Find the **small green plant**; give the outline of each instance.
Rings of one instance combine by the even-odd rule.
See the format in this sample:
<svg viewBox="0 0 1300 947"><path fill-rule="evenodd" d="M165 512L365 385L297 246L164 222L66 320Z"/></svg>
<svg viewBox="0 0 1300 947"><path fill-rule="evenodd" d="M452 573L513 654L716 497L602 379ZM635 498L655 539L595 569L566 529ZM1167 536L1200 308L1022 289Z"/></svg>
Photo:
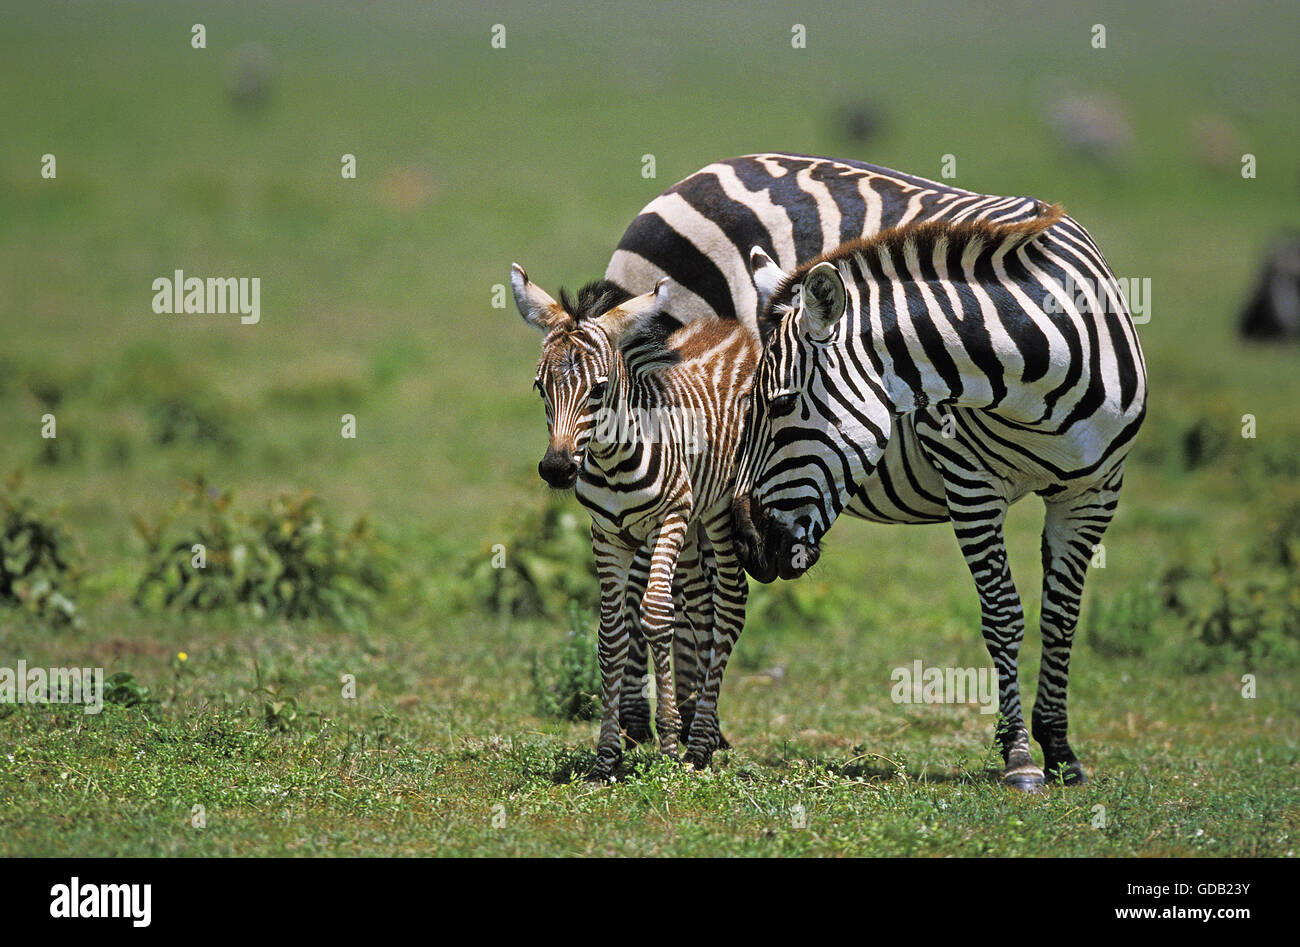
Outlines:
<svg viewBox="0 0 1300 947"><path fill-rule="evenodd" d="M1239 660L1285 662L1300 661L1300 581L1294 566L1271 568L1265 563L1253 569L1247 579L1232 575L1215 559L1207 573L1186 568L1170 569L1161 581L1164 602L1180 620L1188 639L1182 650L1183 663L1191 669L1201 671Z"/></svg>
<svg viewBox="0 0 1300 947"><path fill-rule="evenodd" d="M513 525L500 527L501 543L484 547L462 570L462 606L474 608L487 608L505 617L542 617L563 620L570 601L597 601L599 592L587 518L578 510L573 509L573 500L567 498L549 498L544 505L516 518Z"/></svg>
<svg viewBox="0 0 1300 947"><path fill-rule="evenodd" d="M782 582L766 585L750 582L745 621L755 627L789 626L814 629L827 627L843 615L843 606L827 583L813 578L808 578L793 582Z"/></svg>
<svg viewBox="0 0 1300 947"><path fill-rule="evenodd" d="M139 707L146 715L155 716L159 707L159 702L146 685L135 679L131 672L117 672L105 679L103 699L105 704L114 704L125 707Z"/></svg>
<svg viewBox="0 0 1300 947"><path fill-rule="evenodd" d="M1256 660L1294 655L1300 642L1300 592L1293 580L1283 585L1260 576L1243 582L1231 579L1217 562L1211 577L1214 591L1212 603L1191 616L1190 623L1200 642L1213 649L1226 649Z"/></svg>
<svg viewBox="0 0 1300 947"><path fill-rule="evenodd" d="M235 606L247 606L255 615L294 618L326 617L351 627L363 622L387 587L394 560L362 518L349 531L338 528L310 492L275 498L264 511L244 517L232 511L230 494L209 488L201 477L185 484L189 496L178 509L153 526L137 518L137 527L148 548L147 567L136 588L136 604L178 611L206 611Z"/></svg>
<svg viewBox="0 0 1300 947"><path fill-rule="evenodd" d="M1256 551L1256 560L1267 565L1277 565L1294 573L1300 572L1300 501L1293 501L1280 511L1265 531L1261 542Z"/></svg>
<svg viewBox="0 0 1300 947"><path fill-rule="evenodd" d="M78 610L71 595L76 579L72 542L64 529L39 510L31 498L17 495L22 477L15 472L0 493L0 513L3 517L3 528L0 532L0 604L22 608L39 617L60 624L72 624L79 620Z"/></svg>
<svg viewBox="0 0 1300 947"><path fill-rule="evenodd" d="M193 446L210 445L228 450L234 448L234 441L227 429L227 425L216 409L200 403L191 397L177 395L160 399L147 408L151 440L161 446L180 444Z"/></svg>
<svg viewBox="0 0 1300 947"><path fill-rule="evenodd" d="M601 684L597 658L593 616L580 609L574 602L569 605L569 630L560 646L558 654L547 661L535 653L532 668L532 678L540 712L545 716L566 720L591 720L599 717Z"/></svg>

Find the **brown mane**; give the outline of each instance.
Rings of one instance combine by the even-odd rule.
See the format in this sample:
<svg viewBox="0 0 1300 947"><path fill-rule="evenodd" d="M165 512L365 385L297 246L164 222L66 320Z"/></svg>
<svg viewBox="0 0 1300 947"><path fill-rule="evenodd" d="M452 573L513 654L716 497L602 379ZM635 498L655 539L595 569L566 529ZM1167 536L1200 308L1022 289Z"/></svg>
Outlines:
<svg viewBox="0 0 1300 947"><path fill-rule="evenodd" d="M1046 204L1040 201L1037 206L1037 217L1010 223L996 223L978 219L958 222L935 220L913 222L885 229L872 236L857 238L840 245L803 264L780 283L760 317L760 324L772 318L777 307L790 304L795 286L800 284L811 269L824 261L836 264L862 254L900 253L909 245L914 245L921 256L931 252L939 242L946 240L950 250L961 250L976 244L982 249L1014 249L1033 240L1065 217L1065 210L1060 203Z"/></svg>

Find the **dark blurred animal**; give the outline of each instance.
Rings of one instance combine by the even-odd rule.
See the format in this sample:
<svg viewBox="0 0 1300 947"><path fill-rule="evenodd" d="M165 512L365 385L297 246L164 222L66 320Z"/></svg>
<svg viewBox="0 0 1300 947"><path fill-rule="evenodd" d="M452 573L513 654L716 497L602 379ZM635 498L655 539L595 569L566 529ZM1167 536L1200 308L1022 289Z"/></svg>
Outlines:
<svg viewBox="0 0 1300 947"><path fill-rule="evenodd" d="M1300 339L1300 231L1289 230L1275 239L1267 254L1254 292L1241 313L1239 331L1244 338L1255 340Z"/></svg>

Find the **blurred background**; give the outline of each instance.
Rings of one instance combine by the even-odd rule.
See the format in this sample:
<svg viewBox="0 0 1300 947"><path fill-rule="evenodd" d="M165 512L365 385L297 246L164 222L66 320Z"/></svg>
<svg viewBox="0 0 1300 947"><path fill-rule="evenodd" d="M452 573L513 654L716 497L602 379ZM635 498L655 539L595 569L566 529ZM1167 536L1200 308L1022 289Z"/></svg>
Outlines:
<svg viewBox="0 0 1300 947"><path fill-rule="evenodd" d="M1089 583L1097 685L1081 712L1084 730L1132 656L1197 652L1196 669L1222 668L1242 655L1292 654L1298 635L1294 553L1300 522L1296 344L1242 339L1242 315L1259 296L1270 248L1283 275L1295 253L1276 241L1297 223L1300 192L1300 9L1294 3L908 3L905 10L867 3L568 4L437 2L1 2L0 23L0 469L12 492L62 524L81 584L67 590L85 624L57 640L1 611L8 646L49 648L49 658L137 654L136 675L163 674L179 649L256 639L261 620L184 613L207 592L154 589L189 543L165 538L177 503L216 536L229 509L245 510L259 536L318 522L312 512L273 504L308 489L343 536L359 516L384 550L386 565L334 563L341 580L370 589L368 646L399 677L383 695L423 694L428 742L461 730L516 731L534 710L527 653L557 639L569 596L540 602L558 588L588 595L581 509L569 498L549 498L535 471L547 441L543 409L531 386L539 342L498 289L517 260L550 292L600 276L624 228L653 196L713 160L767 149L846 157L938 179L949 155L953 185L1060 202L1089 230L1120 277L1151 280L1150 322L1140 327L1152 392L1102 574ZM914 659L982 665L976 600L949 529L852 525L835 529L819 570L802 582L760 592L738 658L746 672L797 682L767 703L805 727L854 728L864 702L885 700L888 667ZM261 318L154 314L152 281L180 269L187 275L261 278ZM1034 623L1041 509L1035 500L1012 510L1012 561ZM242 660L231 653L182 693L241 704ZM736 693L733 740L775 726ZM303 654L338 657L301 640L281 671L310 695ZM523 563L509 581L483 571L497 543ZM1285 336L1285 285L1255 316ZM269 592L254 615L300 614ZM57 439L40 436L46 413L57 418ZM975 715L968 736L978 748L986 722ZM340 436L342 415L356 417L356 438ZM340 175L343 155L355 155L355 180ZM57 177L42 177L43 155L55 155Z"/></svg>
<svg viewBox="0 0 1300 947"><path fill-rule="evenodd" d="M45 472L86 521L113 516L116 505L143 505L195 458L134 451L150 374L175 371L196 400L206 399L231 442L201 458L213 477L256 491L309 476L342 502L459 533L504 501L534 490L545 422L529 390L537 340L490 298L516 258L547 288L599 277L623 229L651 197L713 159L775 149L855 158L938 179L944 154L954 155L959 187L1060 201L1091 230L1118 275L1153 279L1153 319L1141 332L1153 379L1148 451L1163 428L1203 406L1262 411L1293 378L1294 356L1236 345L1236 321L1273 234L1297 220L1300 61L1291 55L1300 15L1293 5L1127 4L1009 3L987 12L921 2L903 13L867 4L685 4L646 15L641 4L502 4L491 17L471 3L4 3L4 129L0 223L5 310L3 448L7 467L31 460L39 403L24 380L40 375L63 389L63 437L82 437L80 467ZM151 281L180 267L189 274L261 276L263 321L154 315ZM342 408L359 415L356 443L333 436ZM41 179L41 155L57 156L57 180ZM357 155L357 179L340 177L342 154ZM1258 177L1242 179L1241 154L1255 154ZM807 26L807 49L792 49L792 24ZM207 49L191 48L192 24L205 24ZM490 46L495 23L506 26L506 49ZM642 155L654 154L657 178L642 178ZM1104 24L1106 49L1093 48L1093 24ZM1263 425L1265 438L1278 435L1281 416ZM133 461L112 468L114 444Z"/></svg>

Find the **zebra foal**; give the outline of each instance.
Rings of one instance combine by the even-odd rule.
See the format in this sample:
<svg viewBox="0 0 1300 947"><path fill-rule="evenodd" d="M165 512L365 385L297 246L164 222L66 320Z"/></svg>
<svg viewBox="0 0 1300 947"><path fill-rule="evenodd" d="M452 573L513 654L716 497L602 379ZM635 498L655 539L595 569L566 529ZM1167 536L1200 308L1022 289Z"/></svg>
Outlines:
<svg viewBox="0 0 1300 947"><path fill-rule="evenodd" d="M688 738L686 762L706 767L720 739L716 705L723 671L743 624L747 583L731 539L730 513L740 437L758 352L757 341L740 323L698 319L682 327L668 312L666 279L648 294L625 301L594 319L577 320L530 280L516 264L512 277L525 321L546 333L536 383L546 401L550 434L584 416L591 425L579 467L569 450L564 479L574 477L575 493L592 517L592 538L601 590L598 654L602 680L601 726L593 779L609 778L621 758L619 703L629 643L625 606L631 568L640 549L651 548L648 576L638 612L654 671L657 692L656 727L662 752L675 758L681 726L670 660L676 610L672 586L683 550L696 527L711 548L717 576L710 592L711 649Z"/></svg>

